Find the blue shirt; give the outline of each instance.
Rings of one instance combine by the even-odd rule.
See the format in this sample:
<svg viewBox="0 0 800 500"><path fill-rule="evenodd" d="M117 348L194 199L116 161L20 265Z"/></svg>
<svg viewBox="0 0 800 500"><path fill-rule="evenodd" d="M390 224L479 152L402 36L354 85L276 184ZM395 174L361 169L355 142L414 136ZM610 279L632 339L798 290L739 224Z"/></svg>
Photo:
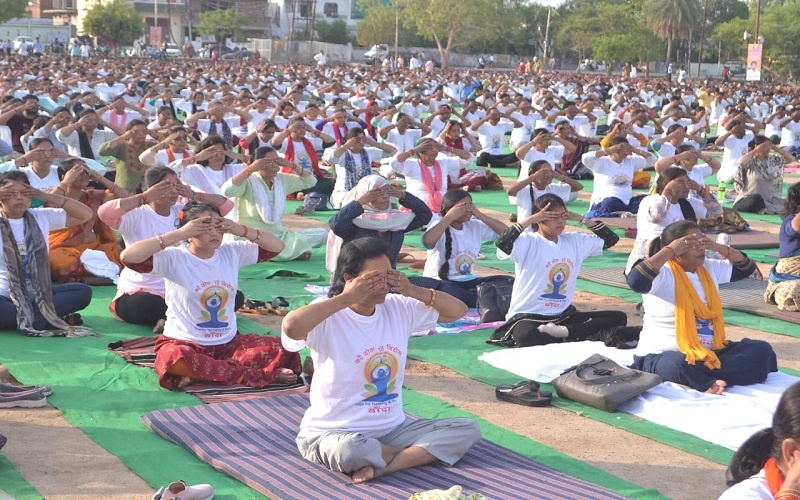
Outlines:
<svg viewBox="0 0 800 500"><path fill-rule="evenodd" d="M800 251L800 234L797 233L791 225L794 215L789 215L782 222L779 234L779 257L782 258L790 256L796 252Z"/></svg>

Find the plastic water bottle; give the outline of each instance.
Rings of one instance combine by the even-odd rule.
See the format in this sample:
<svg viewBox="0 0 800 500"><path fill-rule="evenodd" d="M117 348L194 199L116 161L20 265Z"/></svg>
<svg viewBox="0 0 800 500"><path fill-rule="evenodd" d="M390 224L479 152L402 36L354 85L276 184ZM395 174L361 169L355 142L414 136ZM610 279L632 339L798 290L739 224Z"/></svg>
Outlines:
<svg viewBox="0 0 800 500"><path fill-rule="evenodd" d="M720 202L724 202L726 198L727 183L719 182L717 192L717 200Z"/></svg>

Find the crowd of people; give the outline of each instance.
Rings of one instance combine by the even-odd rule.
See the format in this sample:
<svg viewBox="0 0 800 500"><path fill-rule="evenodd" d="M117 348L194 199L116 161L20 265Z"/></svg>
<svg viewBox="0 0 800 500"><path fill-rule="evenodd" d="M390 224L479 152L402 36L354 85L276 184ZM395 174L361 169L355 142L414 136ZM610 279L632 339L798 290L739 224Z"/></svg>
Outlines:
<svg viewBox="0 0 800 500"><path fill-rule="evenodd" d="M303 456L360 481L431 462L455 463L481 436L474 421L411 421L403 415L401 390L409 335L461 317L476 304L478 286L501 278L476 272L483 242L495 241L499 254L514 261L515 279L507 321L492 337L508 346L585 340L605 330L626 327L628 317L620 311L577 311L572 301L581 264L615 245L619 238L595 218L637 216L637 236L625 274L631 289L642 294L645 314L634 366L700 391L721 395L729 386L760 383L777 368L776 354L766 341L727 341L718 285L752 276L756 264L743 253L700 232L699 221L721 217L726 202L742 212L781 213L780 259L770 276L767 300L788 311L799 307L800 184L790 187L787 201L782 196L784 167L800 152L800 92L747 84L551 73L389 68L231 62L64 59L46 57L9 59L0 68L0 210L0 232L5 258L0 263L0 323L30 336L80 334L80 311L91 301L92 285L117 286L110 310L121 321L149 326L158 336L155 365L161 386L174 390L196 381L262 386L295 382L301 370L298 350L309 346L317 374L297 443ZM283 226L287 200L313 196L323 198L339 211L330 218L325 264L332 275L330 295L285 316L281 339L239 334L235 315L246 299L238 288L239 268L269 260L285 262L315 258L312 249L325 242ZM507 187L514 224L481 206L480 193L491 171L506 168L516 180ZM396 269L406 234L419 229L427 255L421 276L409 278ZM569 210L589 177L594 180L588 214ZM349 388L361 378L373 390L368 396ZM590 233L567 231L567 220L585 225ZM714 174L721 187L714 194L704 180ZM633 187L652 184L652 194L635 194Z"/></svg>

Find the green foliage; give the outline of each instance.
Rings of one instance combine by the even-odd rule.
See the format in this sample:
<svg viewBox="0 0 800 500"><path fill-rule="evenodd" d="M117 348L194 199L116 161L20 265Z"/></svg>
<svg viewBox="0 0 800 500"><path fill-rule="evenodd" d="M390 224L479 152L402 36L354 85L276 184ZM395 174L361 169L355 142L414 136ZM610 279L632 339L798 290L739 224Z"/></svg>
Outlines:
<svg viewBox="0 0 800 500"><path fill-rule="evenodd" d="M737 18L744 19L749 18L750 14L747 3L742 0L715 0L712 2L708 0L708 20L710 25L715 26L732 20Z"/></svg>
<svg viewBox="0 0 800 500"><path fill-rule="evenodd" d="M375 44L393 44L394 42L396 17L397 13L394 6L385 4L382 0L358 0L358 5L360 10L365 13L357 28L356 39L359 45L366 47L370 47Z"/></svg>
<svg viewBox="0 0 800 500"><path fill-rule="evenodd" d="M447 68L450 53L454 48L467 46L482 41L490 41L505 36L505 26L508 21L508 14L505 3L495 0L405 0L406 8L401 12L405 25L416 29L420 36L435 43L439 50L442 66Z"/></svg>
<svg viewBox="0 0 800 500"><path fill-rule="evenodd" d="M11 19L27 17L27 0L0 0L0 23L3 23Z"/></svg>
<svg viewBox="0 0 800 500"><path fill-rule="evenodd" d="M762 14L761 34L765 37L764 47L764 62L767 69L775 70L786 75L794 75L800 72L800 21L800 2L794 1L771 7Z"/></svg>
<svg viewBox="0 0 800 500"><path fill-rule="evenodd" d="M644 5L642 12L647 24L655 35L667 41L667 47L666 60L671 60L672 45L674 40L683 38L702 22L703 7L699 0L649 0Z"/></svg>
<svg viewBox="0 0 800 500"><path fill-rule="evenodd" d="M625 2L584 0L573 0L563 12L564 19L556 39L561 46L576 55L581 59L592 53L597 40L605 40L600 44L609 48L619 42L611 39L617 36L623 35L634 29L640 24L634 4Z"/></svg>
<svg viewBox="0 0 800 500"><path fill-rule="evenodd" d="M626 32L603 36L596 39L593 45L593 54L596 59L610 63L616 62L629 63L645 62L654 60L663 54L664 44L658 40L654 40L651 32L645 28L633 26Z"/></svg>
<svg viewBox="0 0 800 500"><path fill-rule="evenodd" d="M747 42L743 42L743 34L745 31L752 30L755 25L755 20L735 18L715 27L712 36L712 40L716 42L721 42L721 47L724 60L737 59L742 58L746 53L746 48Z"/></svg>
<svg viewBox="0 0 800 500"><path fill-rule="evenodd" d="M208 36L221 36L219 37L231 36L237 41L239 40L242 28L248 24L249 20L246 15L237 13L232 9L226 9L224 10L212 10L204 12L200 14L200 23L196 28L199 33Z"/></svg>
<svg viewBox="0 0 800 500"><path fill-rule="evenodd" d="M143 18L132 5L125 4L123 0L115 0L109 3L94 3L87 13L83 25L84 32L99 39L108 41L114 44L130 44L145 33L145 23Z"/></svg>
<svg viewBox="0 0 800 500"><path fill-rule="evenodd" d="M339 19L329 23L323 20L317 20L314 24L316 35L316 39L322 42L341 44L348 44L351 40L347 28L346 21Z"/></svg>

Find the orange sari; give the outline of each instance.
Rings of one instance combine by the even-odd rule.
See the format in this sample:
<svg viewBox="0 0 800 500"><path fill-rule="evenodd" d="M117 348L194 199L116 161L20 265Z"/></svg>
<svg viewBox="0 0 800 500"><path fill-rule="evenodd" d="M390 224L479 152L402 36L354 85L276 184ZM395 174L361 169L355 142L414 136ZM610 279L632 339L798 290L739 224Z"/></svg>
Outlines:
<svg viewBox="0 0 800 500"><path fill-rule="evenodd" d="M49 232L49 255L51 275L54 282L62 283L82 281L84 276L91 275L84 267L79 258L86 249L101 251L105 253L110 261L122 266L120 256L121 250L117 241L115 232L98 218L97 211L105 198L106 192L102 190L85 189L78 200L92 209L93 215L90 220L80 225ZM85 243L86 235L93 230L97 238L90 243Z"/></svg>

